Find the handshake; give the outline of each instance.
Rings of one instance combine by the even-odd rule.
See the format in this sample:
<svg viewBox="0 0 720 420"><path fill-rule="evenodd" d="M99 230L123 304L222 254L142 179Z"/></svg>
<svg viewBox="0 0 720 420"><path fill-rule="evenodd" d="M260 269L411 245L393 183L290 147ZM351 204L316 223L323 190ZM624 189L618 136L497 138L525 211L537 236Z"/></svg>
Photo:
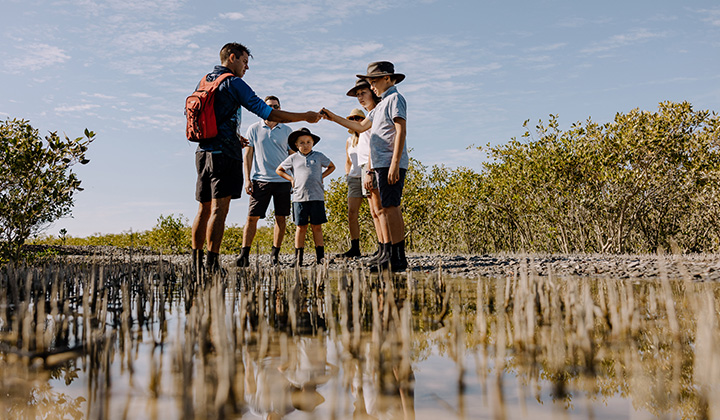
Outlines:
<svg viewBox="0 0 720 420"><path fill-rule="evenodd" d="M311 111L305 112L305 121L312 123L317 123L320 119L324 119L328 120L333 121L332 117L336 115L324 108L318 112Z"/></svg>

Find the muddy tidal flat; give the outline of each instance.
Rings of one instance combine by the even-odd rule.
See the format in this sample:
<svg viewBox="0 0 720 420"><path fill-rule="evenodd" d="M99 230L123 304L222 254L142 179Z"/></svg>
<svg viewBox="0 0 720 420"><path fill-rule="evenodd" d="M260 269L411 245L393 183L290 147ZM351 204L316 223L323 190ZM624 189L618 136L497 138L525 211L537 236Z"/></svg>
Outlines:
<svg viewBox="0 0 720 420"><path fill-rule="evenodd" d="M679 256L409 255L410 271L399 275L372 273L358 261L334 260L320 266L291 267L289 255L281 267L268 267L266 257L253 255L249 269L233 268L234 257L223 257L224 273L199 279L192 275L188 256L159 256L108 248L68 250L34 267L10 266L0 269L0 417L11 419L168 419L306 419L315 418L484 419L549 418L598 419L720 419L720 282L720 259L716 256Z"/></svg>

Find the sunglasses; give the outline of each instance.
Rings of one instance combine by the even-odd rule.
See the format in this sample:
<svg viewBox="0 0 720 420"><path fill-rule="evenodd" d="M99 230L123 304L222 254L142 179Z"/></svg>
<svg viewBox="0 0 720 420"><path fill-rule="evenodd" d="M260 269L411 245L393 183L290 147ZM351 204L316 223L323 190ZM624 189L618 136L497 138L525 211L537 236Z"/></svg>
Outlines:
<svg viewBox="0 0 720 420"><path fill-rule="evenodd" d="M350 117L349 116L348 120L355 121L363 121L364 119L365 118L354 116Z"/></svg>
<svg viewBox="0 0 720 420"><path fill-rule="evenodd" d="M276 109L280 109L280 106L278 105L269 105L271 108Z"/></svg>

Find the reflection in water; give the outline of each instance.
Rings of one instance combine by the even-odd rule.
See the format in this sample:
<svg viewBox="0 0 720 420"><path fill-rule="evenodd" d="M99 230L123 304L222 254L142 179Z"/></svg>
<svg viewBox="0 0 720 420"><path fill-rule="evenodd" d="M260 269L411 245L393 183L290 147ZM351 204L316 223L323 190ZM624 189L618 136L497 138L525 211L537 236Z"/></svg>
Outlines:
<svg viewBox="0 0 720 420"><path fill-rule="evenodd" d="M559 415L586 418L624 418L636 411L660 418L715 418L720 412L720 344L717 285L660 279L653 281L562 279L530 276L524 269L511 278L471 280L446 278L440 273L377 277L358 270L328 273L323 267L298 270L241 269L199 284L189 281L189 267L158 262L98 264L74 263L36 268L7 268L0 273L0 412L3 418L357 418L555 418Z"/></svg>

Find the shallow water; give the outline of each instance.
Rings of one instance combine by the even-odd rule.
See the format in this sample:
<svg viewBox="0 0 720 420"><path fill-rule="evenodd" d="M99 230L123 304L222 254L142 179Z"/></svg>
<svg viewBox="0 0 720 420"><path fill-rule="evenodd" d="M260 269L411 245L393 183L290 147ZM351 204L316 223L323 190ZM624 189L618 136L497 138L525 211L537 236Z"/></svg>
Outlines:
<svg viewBox="0 0 720 420"><path fill-rule="evenodd" d="M660 279L649 281L531 277L521 272L505 279L452 279L439 273L379 278L358 270L328 272L323 269L234 271L200 285L189 280L188 267L118 264L109 266L76 265L4 271L0 280L0 414L5 418L384 418L451 419L580 418L585 419L718 418L720 394L720 341L717 285Z"/></svg>

